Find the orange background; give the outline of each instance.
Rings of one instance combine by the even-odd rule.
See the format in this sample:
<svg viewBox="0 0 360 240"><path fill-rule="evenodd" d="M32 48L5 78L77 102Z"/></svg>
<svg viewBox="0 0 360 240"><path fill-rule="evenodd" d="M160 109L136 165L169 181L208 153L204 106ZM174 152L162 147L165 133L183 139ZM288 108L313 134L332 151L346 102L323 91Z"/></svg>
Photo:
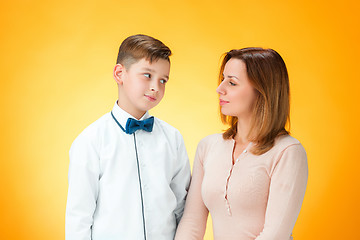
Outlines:
<svg viewBox="0 0 360 240"><path fill-rule="evenodd" d="M151 113L177 127L182 132L192 164L197 142L205 136L222 130L218 115L218 100L215 92L220 55L229 49L253 46L269 47L277 50L283 57L288 67L290 77L292 97L291 105L292 135L301 141L308 153L309 169L309 181L304 203L293 233L295 240L324 239L356 239L360 214L359 179L359 102L360 10L358 1L266 1L169 1L162 0L150 1L69 1L14 0L1 2L0 13L1 124L0 203L0 240L19 239L51 240L64 239L64 220L67 192L68 150L73 140L84 128L111 109L117 97L116 85L111 76L119 45L125 37L138 33L148 34L160 39L173 50L170 79L164 99ZM212 239L212 230L209 224L205 239Z"/></svg>

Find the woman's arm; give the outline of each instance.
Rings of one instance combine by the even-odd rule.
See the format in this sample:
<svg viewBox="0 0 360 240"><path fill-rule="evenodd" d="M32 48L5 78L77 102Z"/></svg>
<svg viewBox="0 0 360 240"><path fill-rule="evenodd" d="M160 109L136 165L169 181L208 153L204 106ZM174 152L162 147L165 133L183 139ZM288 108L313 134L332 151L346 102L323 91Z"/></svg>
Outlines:
<svg viewBox="0 0 360 240"><path fill-rule="evenodd" d="M307 183L308 173L307 159L305 150L299 143L288 147L284 150L272 173L265 219L264 229L256 239L257 240L287 240L291 239L291 234L301 207L304 196Z"/></svg>
<svg viewBox="0 0 360 240"><path fill-rule="evenodd" d="M191 180L190 187L185 205L184 213L177 230L175 238L177 240L198 240L203 238L205 231L208 214L208 210L204 204L202 199L201 192L201 186L203 178L204 173L203 166L203 151L202 142L200 142L197 149L193 167L193 172Z"/></svg>

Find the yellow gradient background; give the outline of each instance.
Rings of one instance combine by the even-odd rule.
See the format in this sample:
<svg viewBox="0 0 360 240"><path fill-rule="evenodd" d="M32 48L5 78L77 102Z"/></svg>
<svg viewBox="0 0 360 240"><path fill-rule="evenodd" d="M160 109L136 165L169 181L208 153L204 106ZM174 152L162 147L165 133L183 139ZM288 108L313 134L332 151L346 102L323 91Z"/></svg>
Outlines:
<svg viewBox="0 0 360 240"><path fill-rule="evenodd" d="M269 1L265 0L253 1L167 1L163 0L147 1L89 1L62 1L14 0L1 2L0 13L1 124L0 201L0 240L12 239L57 240L64 239L64 225L67 191L68 151L73 140L87 126L111 109L117 97L116 84L111 76L119 45L123 39L132 34L145 33L160 39L171 48L173 52L170 78L164 99L151 113L179 129L184 137L191 163L199 140L207 135L222 131L225 127L219 122L216 89L220 55L231 49L255 46L275 48L283 57L288 67L291 85L291 134L301 141L308 153L309 177L307 192L293 234L295 240L342 239L357 239L360 210L359 184L360 168L359 145L360 37L359 1ZM209 224L205 239L212 240L212 228Z"/></svg>

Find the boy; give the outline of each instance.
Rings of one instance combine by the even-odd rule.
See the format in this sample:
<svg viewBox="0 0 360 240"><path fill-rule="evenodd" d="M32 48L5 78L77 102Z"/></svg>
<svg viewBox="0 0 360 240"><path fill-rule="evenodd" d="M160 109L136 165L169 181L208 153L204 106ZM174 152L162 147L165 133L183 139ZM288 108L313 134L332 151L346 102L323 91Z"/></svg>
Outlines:
<svg viewBox="0 0 360 240"><path fill-rule="evenodd" d="M139 239L156 240L168 240L173 239L177 225L182 215L190 177L190 170L188 158L182 137L178 131L166 123L149 115L148 111L159 103L164 95L165 85L169 78L170 62L169 57L171 53L170 49L158 40L146 35L133 35L124 40L120 47L116 65L113 72L114 78L118 86L118 99L111 112L106 114L88 127L79 135L73 143L70 150L69 185L66 213L66 222L65 226L66 240L135 240Z"/></svg>

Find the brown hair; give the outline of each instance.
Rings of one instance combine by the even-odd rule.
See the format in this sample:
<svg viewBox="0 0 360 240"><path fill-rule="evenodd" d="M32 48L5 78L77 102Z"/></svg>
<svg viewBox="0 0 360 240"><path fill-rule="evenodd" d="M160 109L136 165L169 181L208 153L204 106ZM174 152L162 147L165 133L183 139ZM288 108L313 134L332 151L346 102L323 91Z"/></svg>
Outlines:
<svg viewBox="0 0 360 240"><path fill-rule="evenodd" d="M120 46L117 59L117 64L121 64L125 66L125 68L130 68L131 65L144 58L150 62L155 61L159 59L163 59L170 62L169 56L171 55L171 50L167 46L157 39L146 35L139 34L130 36L124 40Z"/></svg>
<svg viewBox="0 0 360 240"><path fill-rule="evenodd" d="M289 113L290 111L290 105L289 101L290 97L288 72L285 64L281 56L275 51L271 49L255 48L245 48L237 50L232 50L226 53L222 61L219 77L219 85L223 78L223 73L225 65L232 57L243 61L246 66L248 79L256 91L257 95L254 106L251 126L248 137L254 144L251 150L252 153L259 155L264 153L271 149L277 136L289 134L285 127L287 123L290 125ZM224 115L220 112L222 122L231 126L223 134L224 139L234 138L237 132L237 117Z"/></svg>

